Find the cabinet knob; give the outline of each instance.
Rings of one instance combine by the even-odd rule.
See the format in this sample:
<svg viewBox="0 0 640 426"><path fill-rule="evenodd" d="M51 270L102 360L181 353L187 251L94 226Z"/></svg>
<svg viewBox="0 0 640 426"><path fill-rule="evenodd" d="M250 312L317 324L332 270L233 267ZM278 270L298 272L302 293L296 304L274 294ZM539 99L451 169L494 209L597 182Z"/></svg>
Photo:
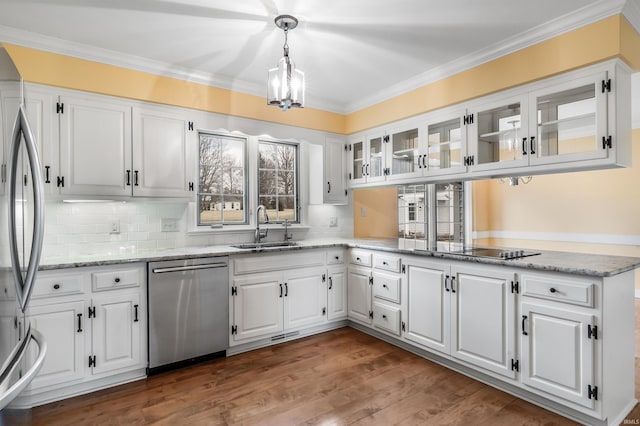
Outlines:
<svg viewBox="0 0 640 426"><path fill-rule="evenodd" d="M388 318L387 317L386 314L383 314L382 317L384 319Z"/></svg>
<svg viewBox="0 0 640 426"><path fill-rule="evenodd" d="M60 289L60 284L57 284L57 283L53 285L53 289L56 290Z"/></svg>
<svg viewBox="0 0 640 426"><path fill-rule="evenodd" d="M335 256L335 260L339 260L341 258L339 256Z"/></svg>
<svg viewBox="0 0 640 426"><path fill-rule="evenodd" d="M361 258L360 257L356 257L356 259L359 263L361 260Z"/></svg>
<svg viewBox="0 0 640 426"><path fill-rule="evenodd" d="M383 284L383 288L388 289L388 286L385 284Z"/></svg>
<svg viewBox="0 0 640 426"><path fill-rule="evenodd" d="M384 261L381 263L385 266L388 266L388 263L385 261Z"/></svg>
<svg viewBox="0 0 640 426"><path fill-rule="evenodd" d="M114 281L117 283L121 282L120 281L120 278L118 277L116 277Z"/></svg>
<svg viewBox="0 0 640 426"><path fill-rule="evenodd" d="M549 292L550 291L551 293L555 293L558 291L554 288L550 288Z"/></svg>

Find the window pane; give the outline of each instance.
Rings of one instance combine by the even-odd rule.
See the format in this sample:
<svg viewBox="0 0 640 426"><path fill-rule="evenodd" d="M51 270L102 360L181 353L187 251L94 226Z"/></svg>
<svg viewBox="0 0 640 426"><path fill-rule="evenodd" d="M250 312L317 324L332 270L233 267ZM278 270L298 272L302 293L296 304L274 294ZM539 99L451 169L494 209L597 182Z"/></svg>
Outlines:
<svg viewBox="0 0 640 426"><path fill-rule="evenodd" d="M199 224L203 225L219 223L248 223L244 210L246 203L245 174L245 153L246 139L221 135L207 134L200 134L200 144L199 151L200 157L198 210L199 214Z"/></svg>
<svg viewBox="0 0 640 426"><path fill-rule="evenodd" d="M259 141L259 162L258 179L259 203L267 207L270 221L282 222L286 219L295 222L300 221L297 215L298 153L298 145L284 143Z"/></svg>

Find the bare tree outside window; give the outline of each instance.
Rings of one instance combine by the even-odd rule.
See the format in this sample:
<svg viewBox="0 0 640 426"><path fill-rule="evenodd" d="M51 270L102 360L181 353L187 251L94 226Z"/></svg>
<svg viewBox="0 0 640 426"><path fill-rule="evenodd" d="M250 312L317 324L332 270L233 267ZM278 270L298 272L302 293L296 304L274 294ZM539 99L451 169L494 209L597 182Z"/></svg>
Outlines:
<svg viewBox="0 0 640 426"><path fill-rule="evenodd" d="M259 204L263 204L267 209L270 221L282 222L287 219L292 222L298 222L298 194L297 190L298 182L298 145L271 141L259 141L258 164L259 168L258 175ZM257 219L262 221L262 217Z"/></svg>
<svg viewBox="0 0 640 426"><path fill-rule="evenodd" d="M246 139L221 135L201 133L199 145L199 162L198 213L199 211L198 224L205 225L231 223L241 224L247 223L246 206L245 154L246 148Z"/></svg>

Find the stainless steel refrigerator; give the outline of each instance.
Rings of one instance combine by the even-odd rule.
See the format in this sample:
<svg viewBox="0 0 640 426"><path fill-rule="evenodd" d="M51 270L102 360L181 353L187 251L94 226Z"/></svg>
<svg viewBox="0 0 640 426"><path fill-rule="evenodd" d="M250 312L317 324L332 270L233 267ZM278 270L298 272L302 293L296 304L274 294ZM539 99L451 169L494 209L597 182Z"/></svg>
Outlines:
<svg viewBox="0 0 640 426"><path fill-rule="evenodd" d="M0 250L0 411L25 389L41 368L46 354L46 344L41 334L30 325L27 315L30 299L38 269L44 234L44 206L42 173L38 156L37 145L28 122L23 93L23 81L7 52L0 45L0 136L0 154L4 154L4 160L0 172L3 184L0 188L1 209ZM14 95L5 96L6 92Z"/></svg>

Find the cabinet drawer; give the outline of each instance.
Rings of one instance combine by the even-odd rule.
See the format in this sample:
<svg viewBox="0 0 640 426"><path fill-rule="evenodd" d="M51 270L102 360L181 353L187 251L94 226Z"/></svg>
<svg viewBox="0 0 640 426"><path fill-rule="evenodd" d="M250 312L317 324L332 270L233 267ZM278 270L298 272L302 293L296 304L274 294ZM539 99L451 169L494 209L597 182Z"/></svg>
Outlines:
<svg viewBox="0 0 640 426"><path fill-rule="evenodd" d="M387 270L393 272L400 272L401 259L399 257L379 254L373 254L373 266L374 268Z"/></svg>
<svg viewBox="0 0 640 426"><path fill-rule="evenodd" d="M32 298L37 298L78 294L82 294L84 291L83 281L84 275L80 274L54 274L50 275L40 274L37 279L32 294Z"/></svg>
<svg viewBox="0 0 640 426"><path fill-rule="evenodd" d="M374 326L400 336L400 310L399 308L386 305L380 303L374 302L373 307L373 322Z"/></svg>
<svg viewBox="0 0 640 426"><path fill-rule="evenodd" d="M92 282L93 290L96 291L128 287L132 287L139 286L141 281L140 273L140 269L124 269L120 270L110 270L99 272L92 272Z"/></svg>
<svg viewBox="0 0 640 426"><path fill-rule="evenodd" d="M344 263L344 250L329 250L327 253L327 263L328 265L335 264L340 264Z"/></svg>
<svg viewBox="0 0 640 426"><path fill-rule="evenodd" d="M550 277L534 275L522 275L521 280L523 288L522 291L523 296L527 296L546 299L588 307L594 307L594 289L595 285L593 281L570 278Z"/></svg>
<svg viewBox="0 0 640 426"><path fill-rule="evenodd" d="M388 300L396 303L400 303L400 277L387 274L373 272L373 293L374 297Z"/></svg>
<svg viewBox="0 0 640 426"><path fill-rule="evenodd" d="M350 250L350 263L365 266L372 266L372 254L369 252L358 250Z"/></svg>

